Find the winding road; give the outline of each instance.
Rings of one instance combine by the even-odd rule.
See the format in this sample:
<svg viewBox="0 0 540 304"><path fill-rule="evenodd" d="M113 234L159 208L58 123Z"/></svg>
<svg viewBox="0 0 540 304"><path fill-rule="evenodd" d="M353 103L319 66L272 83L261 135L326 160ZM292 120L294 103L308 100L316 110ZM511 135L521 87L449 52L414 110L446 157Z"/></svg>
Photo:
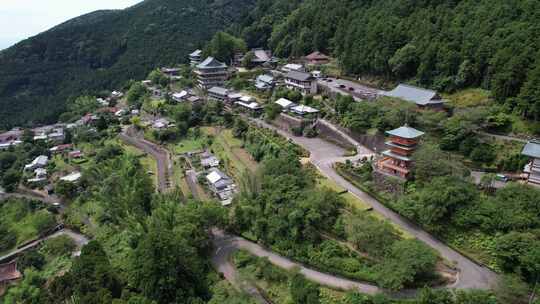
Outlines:
<svg viewBox="0 0 540 304"><path fill-rule="evenodd" d="M0 256L0 261L8 260L19 255L24 252L33 248L39 245L43 242L49 239L54 238L64 235L70 237L74 241L77 246L78 250L75 254L79 253L81 248L89 242L89 239L84 235L69 229L64 228L49 235L36 240L1 257ZM58 197L54 196L43 196L38 194L34 192L29 192L24 194L18 193L0 193L0 201L7 199L11 197L20 198L24 198L32 200L37 200L49 204L58 205L59 211L61 213L66 209L62 202Z"/></svg>
<svg viewBox="0 0 540 304"><path fill-rule="evenodd" d="M459 271L458 280L449 288L462 289L488 289L495 286L499 277L491 270L471 260L428 233L415 224L390 209L337 174L333 167L336 162L343 162L347 160L356 160L375 155L372 151L355 142L359 154L352 157L343 157L345 150L333 144L318 138L294 137L282 130L261 120L249 119L261 127L274 130L304 148L310 152L310 161L323 175L332 180L369 205L377 212L438 252L440 256L454 264ZM214 239L215 251L212 258L213 265L232 283L246 291L261 303L268 303L262 296L258 290L252 286L239 286L236 270L230 261L230 256L235 250L244 249L259 257L268 257L270 262L277 266L288 269L296 267L309 279L320 284L340 289L356 289L364 293L371 294L380 293L381 289L374 285L353 281L316 271L272 252L259 245L239 237L227 235L220 231L214 231ZM168 173L164 172L168 168L167 164L168 158L161 148L154 144L147 144L122 133L122 138L134 143L133 145L153 155L158 161L158 171L161 178L166 177ZM166 189L164 180L160 184L160 189Z"/></svg>
<svg viewBox="0 0 540 304"><path fill-rule="evenodd" d="M159 192L165 192L169 190L171 185L169 178L170 178L172 169L172 164L170 161L170 156L168 151L162 147L156 144L146 140L137 136L135 131L131 127L123 130L123 132L118 135L121 140L130 145L135 147L140 150L146 153L151 155L157 162L158 187Z"/></svg>
<svg viewBox="0 0 540 304"><path fill-rule="evenodd" d="M310 152L310 162L315 165L322 174L350 192L352 194L372 207L374 211L380 214L435 250L445 259L453 263L459 271L458 280L450 287L458 289L488 289L494 287L498 280L498 275L486 267L476 263L450 247L418 226L385 206L381 203L346 180L334 170L333 165L337 162L342 162L348 159L353 160L373 155L373 152L358 144L358 154L351 158L343 157L345 152L342 148L318 138L293 137L286 132L260 120L251 120L262 127L272 129L301 146Z"/></svg>

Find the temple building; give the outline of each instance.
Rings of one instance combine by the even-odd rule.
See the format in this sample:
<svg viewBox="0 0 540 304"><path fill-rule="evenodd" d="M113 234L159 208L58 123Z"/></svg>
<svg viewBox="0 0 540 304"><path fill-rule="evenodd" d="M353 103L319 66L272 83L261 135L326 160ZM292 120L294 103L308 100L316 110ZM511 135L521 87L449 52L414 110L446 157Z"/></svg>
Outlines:
<svg viewBox="0 0 540 304"><path fill-rule="evenodd" d="M424 132L419 131L406 125L399 128L386 132L390 139L385 144L390 148L382 153L384 157L377 162L377 169L384 174L390 175L405 179L409 179L412 166L412 155L417 148L420 137L424 135Z"/></svg>
<svg viewBox="0 0 540 304"><path fill-rule="evenodd" d="M223 86L225 82L228 78L228 69L227 65L219 61L212 57L207 57L203 62L196 66L194 73L196 74L198 85L201 89L207 90L213 87L219 87Z"/></svg>
<svg viewBox="0 0 540 304"><path fill-rule="evenodd" d="M540 140L532 140L526 144L522 152L522 154L531 158L531 161L525 166L524 172L527 176L527 180L529 184L534 185L540 186Z"/></svg>

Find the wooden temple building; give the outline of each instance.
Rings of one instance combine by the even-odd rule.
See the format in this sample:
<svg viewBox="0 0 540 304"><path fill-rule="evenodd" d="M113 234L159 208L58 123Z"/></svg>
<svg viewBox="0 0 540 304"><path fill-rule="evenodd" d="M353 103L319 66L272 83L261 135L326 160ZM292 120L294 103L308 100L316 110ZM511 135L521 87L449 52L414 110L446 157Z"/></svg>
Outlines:
<svg viewBox="0 0 540 304"><path fill-rule="evenodd" d="M424 132L419 131L406 125L399 128L386 132L389 138L386 144L390 149L383 152L383 158L377 162L377 167L378 171L387 175L395 176L404 179L409 179L412 166L412 155L417 148L420 139L424 134Z"/></svg>
<svg viewBox="0 0 540 304"><path fill-rule="evenodd" d="M523 155L530 157L531 161L525 166L524 173L526 174L528 183L532 185L540 186L540 140L532 140L526 144L522 152Z"/></svg>

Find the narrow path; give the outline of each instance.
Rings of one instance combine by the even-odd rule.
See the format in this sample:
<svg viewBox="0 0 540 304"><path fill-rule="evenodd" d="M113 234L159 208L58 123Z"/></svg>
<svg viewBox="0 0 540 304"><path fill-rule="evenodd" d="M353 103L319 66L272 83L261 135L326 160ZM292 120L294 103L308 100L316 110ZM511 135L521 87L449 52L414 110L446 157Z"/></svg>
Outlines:
<svg viewBox="0 0 540 304"><path fill-rule="evenodd" d="M200 195L198 191L197 182L197 177L196 172L192 169L186 171L186 181L191 192L195 200L200 200Z"/></svg>
<svg viewBox="0 0 540 304"><path fill-rule="evenodd" d="M349 159L354 160L368 155L369 150L360 146L358 155L352 158L343 157L345 151L341 148L335 145L317 138L294 137L284 131L266 123L260 120L251 120L260 126L274 130L309 151L311 163L316 166L323 175L332 180L358 198L371 206L375 212L380 214L435 250L445 259L455 264L456 268L460 271L458 281L450 287L458 289L488 289L492 287L497 283L498 277L493 271L471 260L431 235L415 224L388 208L378 201L366 193L356 187L342 177L334 170L333 165L337 162L341 162Z"/></svg>
<svg viewBox="0 0 540 304"><path fill-rule="evenodd" d="M169 177L171 176L170 171L172 167L170 160L171 159L168 151L160 146L141 138L137 137L132 129L128 128L118 135L121 140L128 144L133 146L142 151L149 154L156 159L157 164L158 186L158 192L165 192L170 190L170 184Z"/></svg>
<svg viewBox="0 0 540 304"><path fill-rule="evenodd" d="M486 132L478 131L477 134L487 137L489 137L505 141L512 141L526 144L529 141L526 139L520 138L504 135L500 135Z"/></svg>

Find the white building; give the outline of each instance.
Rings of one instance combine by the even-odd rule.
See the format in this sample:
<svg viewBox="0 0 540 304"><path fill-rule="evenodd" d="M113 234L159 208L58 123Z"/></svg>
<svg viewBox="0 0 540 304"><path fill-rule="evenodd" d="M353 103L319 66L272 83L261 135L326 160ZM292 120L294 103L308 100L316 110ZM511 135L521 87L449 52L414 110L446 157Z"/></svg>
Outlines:
<svg viewBox="0 0 540 304"><path fill-rule="evenodd" d="M36 157L30 164L25 165L24 170L26 171L30 171L34 170L38 168L43 168L48 165L49 160L47 156L43 155Z"/></svg>

